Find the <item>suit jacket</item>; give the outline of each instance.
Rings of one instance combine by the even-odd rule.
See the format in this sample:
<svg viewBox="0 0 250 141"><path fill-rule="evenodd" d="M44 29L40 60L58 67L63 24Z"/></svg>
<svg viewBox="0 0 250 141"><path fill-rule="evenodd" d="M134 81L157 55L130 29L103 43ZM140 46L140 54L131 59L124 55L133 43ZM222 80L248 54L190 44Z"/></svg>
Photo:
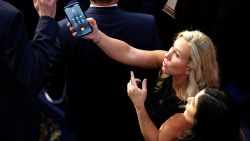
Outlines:
<svg viewBox="0 0 250 141"><path fill-rule="evenodd" d="M158 70L148 70L131 67L117 62L108 57L103 51L90 41L74 38L66 26L68 20L64 19L58 22L61 27L60 41L61 47L58 48L57 56L55 56L53 65L47 79L49 82L47 86L49 93L62 93L64 84L66 84L65 90L66 94L66 119L75 133L84 139L89 141L104 140L124 141L141 139L140 132L135 111L132 103L128 97L126 88L127 83L130 79L130 70L135 70L135 76L142 79L147 77L149 84L149 91L151 90L155 79L157 78ZM117 7L90 7L86 12L87 17L93 17L97 22L99 29L109 36L122 40L137 48L148 50L159 49L161 47L157 31L155 25L154 17L150 15L144 14L126 12ZM66 82L61 78L65 77Z"/></svg>
<svg viewBox="0 0 250 141"><path fill-rule="evenodd" d="M162 9L165 5L167 1L168 0L119 0L119 1L118 5L123 9L128 11L139 12L150 14L151 14L157 17L162 10Z"/></svg>
<svg viewBox="0 0 250 141"><path fill-rule="evenodd" d="M38 112L35 105L35 90L41 82L49 65L49 57L53 52L53 43L56 43L56 37L60 31L57 23L49 17L44 17L40 18L36 32L36 33L32 41L29 40L24 23L24 18L21 12L11 5L6 2L0 0L0 72L0 114L1 112L0 121L0 136L1 140L15 140L17 141L22 140L33 141L38 139L34 137L36 132L39 135L39 121Z"/></svg>

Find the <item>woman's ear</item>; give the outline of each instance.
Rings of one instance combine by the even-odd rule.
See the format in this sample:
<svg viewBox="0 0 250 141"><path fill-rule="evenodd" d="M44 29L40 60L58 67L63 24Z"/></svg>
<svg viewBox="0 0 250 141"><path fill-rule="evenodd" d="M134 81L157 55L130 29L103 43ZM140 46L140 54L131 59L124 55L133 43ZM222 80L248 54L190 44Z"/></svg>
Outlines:
<svg viewBox="0 0 250 141"><path fill-rule="evenodd" d="M185 73L186 75L190 75L192 69L188 66L187 67Z"/></svg>

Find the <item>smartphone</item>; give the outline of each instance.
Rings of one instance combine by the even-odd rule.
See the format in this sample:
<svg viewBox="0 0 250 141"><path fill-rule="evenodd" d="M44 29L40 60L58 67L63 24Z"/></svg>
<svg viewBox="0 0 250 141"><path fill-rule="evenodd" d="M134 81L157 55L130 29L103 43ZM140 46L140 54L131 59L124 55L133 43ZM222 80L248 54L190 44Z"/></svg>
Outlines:
<svg viewBox="0 0 250 141"><path fill-rule="evenodd" d="M93 29L92 28L88 21L86 20L86 16L82 10L81 9L81 8L79 4L79 2L75 2L73 3L68 5L64 7L64 10L68 19L72 26L75 32L77 32L77 36L80 37L88 34L92 32Z"/></svg>

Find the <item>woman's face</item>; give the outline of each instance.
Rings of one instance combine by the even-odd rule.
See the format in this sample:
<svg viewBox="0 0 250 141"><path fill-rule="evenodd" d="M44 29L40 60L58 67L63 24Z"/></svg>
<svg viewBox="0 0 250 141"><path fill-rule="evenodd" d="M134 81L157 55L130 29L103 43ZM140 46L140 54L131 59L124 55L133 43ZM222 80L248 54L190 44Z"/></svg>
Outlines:
<svg viewBox="0 0 250 141"><path fill-rule="evenodd" d="M184 75L189 74L189 70L190 70L188 66L187 65L189 58L189 54L187 46L187 44L186 40L182 37L179 37L174 43L173 47L171 47L167 53L165 55L163 63L162 69L164 73L169 74L175 76Z"/></svg>
<svg viewBox="0 0 250 141"><path fill-rule="evenodd" d="M184 116L188 122L192 123L193 125L194 121L194 117L196 113L197 109L198 100L199 96L203 95L205 92L204 92L205 90L204 89L200 91L195 97L191 97L187 98L186 110L184 112Z"/></svg>

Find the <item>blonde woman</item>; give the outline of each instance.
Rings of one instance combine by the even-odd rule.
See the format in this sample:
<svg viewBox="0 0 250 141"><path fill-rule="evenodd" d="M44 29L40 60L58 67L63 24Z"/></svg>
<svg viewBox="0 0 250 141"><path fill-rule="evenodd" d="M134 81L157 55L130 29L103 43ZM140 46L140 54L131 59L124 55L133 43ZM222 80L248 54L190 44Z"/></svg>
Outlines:
<svg viewBox="0 0 250 141"><path fill-rule="evenodd" d="M146 103L149 114L156 125L158 127L167 119L175 113L184 111L184 106L186 103L187 98L193 96L201 90L207 87L212 87L219 88L219 70L217 61L216 50L210 38L200 31L183 31L177 34L176 40L174 42L172 47L168 51L162 50L147 51L135 48L123 41L109 37L99 30L94 19L90 18L88 20L93 27L93 32L82 38L91 40L95 43L109 56L116 61L129 65L144 68L161 68L162 73L157 84L157 89L155 94L149 94L148 103ZM68 25L74 37L76 35L69 23Z"/></svg>

